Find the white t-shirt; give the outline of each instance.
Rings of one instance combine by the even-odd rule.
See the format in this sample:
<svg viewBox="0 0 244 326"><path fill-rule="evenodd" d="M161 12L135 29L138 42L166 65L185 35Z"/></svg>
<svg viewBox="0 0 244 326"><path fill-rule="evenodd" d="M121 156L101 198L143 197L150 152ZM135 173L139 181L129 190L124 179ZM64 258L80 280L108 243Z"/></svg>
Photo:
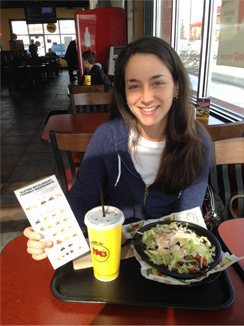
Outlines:
<svg viewBox="0 0 244 326"><path fill-rule="evenodd" d="M163 150L165 146L165 141L157 142L150 141L142 137L140 137L136 146L137 147L132 147L134 137L134 133L135 132L131 131L129 137L129 144L130 154L135 167L137 171L141 176L147 187L154 182L158 169L159 163L161 156Z"/></svg>

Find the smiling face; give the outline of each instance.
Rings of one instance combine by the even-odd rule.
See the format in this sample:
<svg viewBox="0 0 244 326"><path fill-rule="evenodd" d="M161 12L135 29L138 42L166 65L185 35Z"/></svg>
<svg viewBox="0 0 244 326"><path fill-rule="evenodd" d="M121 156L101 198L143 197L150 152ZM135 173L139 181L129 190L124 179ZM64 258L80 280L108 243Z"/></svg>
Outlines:
<svg viewBox="0 0 244 326"><path fill-rule="evenodd" d="M153 54L136 54L129 59L125 70L125 89L127 104L132 113L136 116L139 124L141 135L148 140L157 141L165 140L165 132L168 118L168 114L172 104L173 98L178 95L178 83L175 83L170 71L161 59L157 56Z"/></svg>

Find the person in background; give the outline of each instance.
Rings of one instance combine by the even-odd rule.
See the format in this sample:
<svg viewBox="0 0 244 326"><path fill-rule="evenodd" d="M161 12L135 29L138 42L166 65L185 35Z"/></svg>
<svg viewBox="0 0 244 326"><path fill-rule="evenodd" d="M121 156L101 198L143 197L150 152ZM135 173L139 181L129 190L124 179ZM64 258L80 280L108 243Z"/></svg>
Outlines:
<svg viewBox="0 0 244 326"><path fill-rule="evenodd" d="M78 58L76 46L76 42L77 41L73 40L69 43L69 45L66 51L64 59L67 61L68 65L69 77L71 82L75 81L76 79L74 76L74 71L77 67L77 62Z"/></svg>
<svg viewBox="0 0 244 326"><path fill-rule="evenodd" d="M23 57L24 60L28 60L30 57L29 52L28 54L27 50L24 50Z"/></svg>
<svg viewBox="0 0 244 326"><path fill-rule="evenodd" d="M53 78L53 72L55 72L57 76L59 73L59 66L58 57L56 53L52 51L52 48L49 48L47 53L45 55L46 58L48 59L50 68L51 68L50 70L50 74Z"/></svg>
<svg viewBox="0 0 244 326"><path fill-rule="evenodd" d="M51 58L56 58L56 53L52 51L52 48L49 48L47 54L46 52L45 56Z"/></svg>
<svg viewBox="0 0 244 326"><path fill-rule="evenodd" d="M91 85L105 85L106 87L111 86L112 86L112 84L109 78L104 72L102 65L99 63L95 63L95 53L91 51L87 51L83 53L82 58L83 65L85 72L87 69L91 76ZM81 83L83 86L84 82L84 74L82 77Z"/></svg>
<svg viewBox="0 0 244 326"><path fill-rule="evenodd" d="M23 66L26 66L28 63L30 59L30 54L26 51L28 50L24 50L23 53L22 58L23 62Z"/></svg>
<svg viewBox="0 0 244 326"><path fill-rule="evenodd" d="M33 39L32 38L31 43L29 46L29 51L31 55L31 58L36 59L38 58L38 49L36 44L35 44Z"/></svg>
<svg viewBox="0 0 244 326"><path fill-rule="evenodd" d="M70 205L81 227L84 225L84 217L87 211L99 205L100 192L99 187L99 180L103 180L103 186L109 197L108 203L122 210L126 219L125 224L129 223L130 219L141 220L156 218L202 206L207 186L210 162L210 138L202 126L194 117L194 108L191 103L189 78L182 62L175 50L166 42L159 38L149 36L140 38L126 46L121 52L116 62L112 108L110 120L98 127L91 140L84 157L77 175L77 179L67 196ZM24 230L24 234L28 238L27 249L34 259L40 260L48 256L43 249L50 246L52 242L48 241L40 242L41 236L30 227Z"/></svg>

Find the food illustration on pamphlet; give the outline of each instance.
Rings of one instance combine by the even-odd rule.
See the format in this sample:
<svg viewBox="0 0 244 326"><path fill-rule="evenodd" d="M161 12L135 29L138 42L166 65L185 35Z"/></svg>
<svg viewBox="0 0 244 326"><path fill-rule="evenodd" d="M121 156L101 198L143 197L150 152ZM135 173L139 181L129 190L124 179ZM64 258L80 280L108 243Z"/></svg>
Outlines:
<svg viewBox="0 0 244 326"><path fill-rule="evenodd" d="M59 267L89 251L89 247L77 221L61 188L55 176L54 175L38 181L16 190L15 194L19 201L30 223L35 231L41 234L43 238L42 240L51 240L54 244L45 250L54 269Z"/></svg>

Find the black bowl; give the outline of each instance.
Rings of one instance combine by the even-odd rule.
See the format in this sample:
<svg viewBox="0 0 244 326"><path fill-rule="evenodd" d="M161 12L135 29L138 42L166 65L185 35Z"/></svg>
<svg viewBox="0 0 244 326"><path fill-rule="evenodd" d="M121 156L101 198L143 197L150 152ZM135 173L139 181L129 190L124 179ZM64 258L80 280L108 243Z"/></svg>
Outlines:
<svg viewBox="0 0 244 326"><path fill-rule="evenodd" d="M208 271L212 269L220 262L221 258L221 252L222 252L220 244L217 238L208 230L198 225L189 222L177 221L173 221L178 223L179 223L183 226L187 226L188 229L195 232L199 236L203 236L207 237L211 244L215 246L215 252L214 261L208 266L199 271L201 272L188 274L175 272L176 271L171 271L164 267L165 266L155 264L150 260L148 256L145 252L145 248L143 242L141 241L137 244L135 244L135 248L143 260L151 266L166 275L170 276L174 278L185 279L190 279L197 278L203 275ZM138 230L134 238L141 240L144 232L149 230L157 225L171 224L172 221L160 221L158 222L150 223Z"/></svg>

